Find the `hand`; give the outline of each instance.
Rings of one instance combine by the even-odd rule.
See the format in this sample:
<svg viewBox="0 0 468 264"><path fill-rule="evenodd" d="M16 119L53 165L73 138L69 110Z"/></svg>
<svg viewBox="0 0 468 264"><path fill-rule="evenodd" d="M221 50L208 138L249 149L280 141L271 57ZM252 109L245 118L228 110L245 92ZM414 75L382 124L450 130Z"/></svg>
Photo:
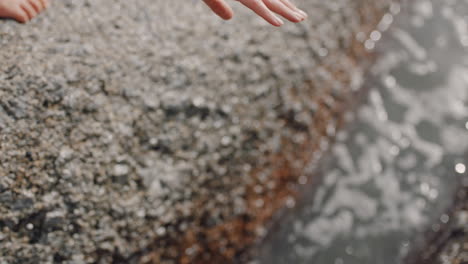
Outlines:
<svg viewBox="0 0 468 264"><path fill-rule="evenodd" d="M276 15L274 13L278 14L282 16L290 21L295 23L300 22L307 18L307 14L303 11L299 9L293 4L288 0L237 0L263 18L271 24L279 27L285 23ZM205 3L218 15L222 18L227 20L232 18L233 12L229 5L223 0L204 0Z"/></svg>
<svg viewBox="0 0 468 264"><path fill-rule="evenodd" d="M0 18L12 18L22 23L26 23L33 18L39 13L43 11L49 4L49 0L0 0Z"/></svg>

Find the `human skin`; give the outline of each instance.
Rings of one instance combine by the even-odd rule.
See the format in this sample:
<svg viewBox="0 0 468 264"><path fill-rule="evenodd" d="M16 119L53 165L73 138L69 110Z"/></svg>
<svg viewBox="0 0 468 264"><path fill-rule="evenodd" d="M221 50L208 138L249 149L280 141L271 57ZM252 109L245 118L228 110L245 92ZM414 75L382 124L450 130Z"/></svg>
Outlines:
<svg viewBox="0 0 468 264"><path fill-rule="evenodd" d="M0 18L9 18L14 19L21 23L25 23L31 20L46 8L49 4L49 0L0 0Z"/></svg>
<svg viewBox="0 0 468 264"><path fill-rule="evenodd" d="M290 21L295 23L300 22L307 18L307 14L303 11L299 9L292 3L288 0L237 0L263 18L268 22L273 25L278 27L283 25L284 23L276 14L280 15ZM217 15L226 20L230 20L233 16L233 12L230 6L226 2L225 0L203 0Z"/></svg>
<svg viewBox="0 0 468 264"><path fill-rule="evenodd" d="M278 27L284 24L284 23L275 13L280 15L290 21L295 23L300 22L307 18L307 14L298 8L288 0L237 0L252 10L258 15L262 17L271 24ZM22 23L26 23L43 11L49 4L48 0L0 0L0 18L12 18ZM223 0L203 0L217 15L226 20L233 18L233 12L229 5Z"/></svg>

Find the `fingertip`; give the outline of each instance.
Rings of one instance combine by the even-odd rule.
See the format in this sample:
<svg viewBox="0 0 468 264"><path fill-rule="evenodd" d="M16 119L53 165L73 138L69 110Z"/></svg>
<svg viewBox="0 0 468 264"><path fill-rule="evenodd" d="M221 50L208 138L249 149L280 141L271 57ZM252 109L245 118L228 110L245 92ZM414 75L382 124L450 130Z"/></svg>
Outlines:
<svg viewBox="0 0 468 264"><path fill-rule="evenodd" d="M232 18L233 16L233 12L229 5L226 4L224 0L204 0L204 1L212 10L215 13L221 18L225 20L228 20Z"/></svg>
<svg viewBox="0 0 468 264"><path fill-rule="evenodd" d="M22 24L26 24L30 19L29 19L27 14L23 11L21 12L19 12L14 15L13 18L17 21Z"/></svg>
<svg viewBox="0 0 468 264"><path fill-rule="evenodd" d="M302 10L297 11L304 17L304 19L308 18L308 14Z"/></svg>
<svg viewBox="0 0 468 264"><path fill-rule="evenodd" d="M297 23L301 22L305 19L302 15L298 14L296 14L295 16L294 14L294 19L290 19L291 22Z"/></svg>
<svg viewBox="0 0 468 264"><path fill-rule="evenodd" d="M219 15L222 19L227 20L231 20L233 17L233 12L231 11L227 11L229 12L226 12L222 14Z"/></svg>
<svg viewBox="0 0 468 264"><path fill-rule="evenodd" d="M284 22L280 20L281 21L276 21L273 23L269 23L276 27L280 27L284 25Z"/></svg>

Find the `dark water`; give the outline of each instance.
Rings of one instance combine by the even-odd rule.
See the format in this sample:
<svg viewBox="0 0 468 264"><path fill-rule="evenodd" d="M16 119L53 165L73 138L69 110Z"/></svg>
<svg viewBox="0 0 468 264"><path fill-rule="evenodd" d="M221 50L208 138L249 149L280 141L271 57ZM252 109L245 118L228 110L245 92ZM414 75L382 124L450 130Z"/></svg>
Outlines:
<svg viewBox="0 0 468 264"><path fill-rule="evenodd" d="M448 221L448 216L442 213L451 203L454 191L461 177L466 177L468 141L468 1L456 0L413 0L393 7L392 12L385 16L379 28L369 36L360 36L368 49L378 49L379 58L368 77L367 85L370 89L369 97L351 118L347 129L340 133L331 153L322 165L323 182L315 189L305 188L305 198L300 201L296 209L285 217L262 248L262 257L256 262L266 264L287 263L376 264L399 263L417 237L429 228L436 230L440 227L434 223Z"/></svg>

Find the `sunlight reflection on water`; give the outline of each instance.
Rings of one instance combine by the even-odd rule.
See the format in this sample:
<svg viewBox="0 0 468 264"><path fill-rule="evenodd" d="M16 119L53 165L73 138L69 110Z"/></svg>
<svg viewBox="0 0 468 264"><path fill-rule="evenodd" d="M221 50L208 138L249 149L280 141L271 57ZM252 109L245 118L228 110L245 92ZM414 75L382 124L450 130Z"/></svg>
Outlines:
<svg viewBox="0 0 468 264"><path fill-rule="evenodd" d="M460 0L437 1L419 0L408 2L401 7L402 13L396 17L388 15L383 19L395 23L382 35L374 31L364 43L367 48L379 50L379 58L372 70L367 83L371 88L367 101L355 114L348 128L338 134L338 140L320 172L325 177L319 187L298 203L298 208L283 219L281 226L263 246L260 263L330 263L335 264L360 263L398 263L408 250L413 239L438 219L443 222L448 220L442 212L448 207L460 177L466 177L466 154L468 146L468 2ZM435 231L439 225L433 225Z"/></svg>

